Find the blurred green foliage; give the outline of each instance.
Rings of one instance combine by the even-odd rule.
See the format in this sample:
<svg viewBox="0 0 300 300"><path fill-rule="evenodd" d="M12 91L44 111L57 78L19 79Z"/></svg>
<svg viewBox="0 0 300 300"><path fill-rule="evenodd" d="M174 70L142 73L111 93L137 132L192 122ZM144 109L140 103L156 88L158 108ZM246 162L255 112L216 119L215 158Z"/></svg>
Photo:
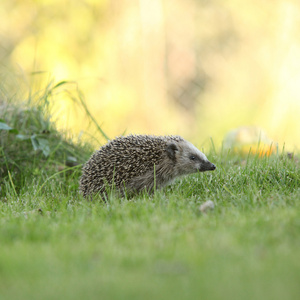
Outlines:
<svg viewBox="0 0 300 300"><path fill-rule="evenodd" d="M6 184L8 177L16 193L26 185L30 184L42 176L49 176L61 172L65 182L79 178L81 171L81 165L86 161L93 150L92 146L88 143L83 143L79 138L75 141L70 133L58 131L56 125L53 121L49 105L53 96L63 92L66 87L67 83L60 83L56 84L51 81L46 87L37 94L33 94L29 91L29 96L20 105L19 101L12 101L12 98L8 97L11 101L2 102L0 97L0 191L0 195L5 195L6 191ZM2 84L0 84L2 90L6 89Z"/></svg>
<svg viewBox="0 0 300 300"><path fill-rule="evenodd" d="M127 0L123 1L113 0L52 1L46 0L2 0L0 10L0 59L2 66L11 63L13 67L17 66L27 74L42 72L39 78L29 76L28 83L37 89L53 75L57 81L72 80L78 82L86 97L88 106L96 120L111 137L126 132L163 134L170 133L181 134L198 144L211 135L219 145L227 131L238 126L256 125L263 128L272 139L293 149L299 146L299 125L300 104L298 99L300 50L299 27L300 4L297 0L253 1L249 2L213 0L191 0L187 1L173 0ZM77 133L87 126L86 120L73 110L73 103L63 98L55 102L55 109L63 115L58 124L60 128L70 128ZM0 67L0 72L7 72Z"/></svg>

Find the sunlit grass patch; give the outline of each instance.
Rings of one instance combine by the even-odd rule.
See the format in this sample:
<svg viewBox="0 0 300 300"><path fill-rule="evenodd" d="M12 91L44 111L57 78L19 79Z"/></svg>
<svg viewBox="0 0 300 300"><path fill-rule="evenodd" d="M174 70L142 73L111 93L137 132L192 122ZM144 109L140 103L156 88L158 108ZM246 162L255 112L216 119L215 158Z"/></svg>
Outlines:
<svg viewBox="0 0 300 300"><path fill-rule="evenodd" d="M82 141L79 136L76 140L69 132L62 132L58 130L52 116L52 103L59 93L68 93L69 83L64 81L57 83L50 81L48 85L34 93L29 88L27 97L22 103L19 99L9 100L1 102L0 119L0 177L1 187L0 194L5 194L7 183L17 191L34 178L40 181L42 173L46 177L55 174L59 177L65 179L68 177L80 174L82 165L93 151L93 145ZM85 113L89 112L79 91L73 95L70 91L70 96L73 100L74 104L82 108ZM4 183L4 178L10 179ZM88 117L93 118L89 114Z"/></svg>
<svg viewBox="0 0 300 300"><path fill-rule="evenodd" d="M216 164L217 168L213 173L199 173L178 179L174 184L150 195L143 193L130 198L122 198L110 192L105 202L96 196L91 202L83 198L78 191L81 164L89 157L93 148L87 144L76 144L56 129L42 107L33 106L20 111L19 116L6 114L3 123L19 132L12 132L6 127L0 134L1 147L0 240L0 299L199 299L297 299L299 292L300 267L299 263L300 231L300 190L299 153L289 156L284 152L269 156L251 155L239 155L229 150L212 148L207 157ZM41 149L35 149L31 138L27 140L17 140L16 134L32 135L32 131L38 137L47 140L50 151L48 155ZM215 208L203 213L199 207L207 201L212 201ZM67 156L75 158L77 165L67 164ZM48 131L43 133L45 127Z"/></svg>

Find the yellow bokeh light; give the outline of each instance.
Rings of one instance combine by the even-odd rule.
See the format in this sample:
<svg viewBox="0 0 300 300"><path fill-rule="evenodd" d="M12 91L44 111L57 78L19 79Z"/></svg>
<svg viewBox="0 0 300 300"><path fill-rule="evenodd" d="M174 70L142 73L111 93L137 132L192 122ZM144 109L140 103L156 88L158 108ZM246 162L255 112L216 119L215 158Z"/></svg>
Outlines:
<svg viewBox="0 0 300 300"><path fill-rule="evenodd" d="M110 137L124 133L180 134L200 145L206 145L209 136L219 145L230 130L242 126L257 126L265 130L272 140L291 150L297 150L300 146L300 102L299 98L300 76L300 4L297 0L269 2L254 1L241 3L237 0L205 2L193 0L189 1L153 0L101 1L91 0L79 1L19 0L13 1L3 0L0 10L0 34L2 38L1 56L24 69L27 73L43 71L47 72L46 81L52 76L57 82L62 80L75 81L84 94L87 105L95 118ZM53 106L61 115L59 126L69 128L76 134L87 129L86 116L70 109L73 104L62 97Z"/></svg>

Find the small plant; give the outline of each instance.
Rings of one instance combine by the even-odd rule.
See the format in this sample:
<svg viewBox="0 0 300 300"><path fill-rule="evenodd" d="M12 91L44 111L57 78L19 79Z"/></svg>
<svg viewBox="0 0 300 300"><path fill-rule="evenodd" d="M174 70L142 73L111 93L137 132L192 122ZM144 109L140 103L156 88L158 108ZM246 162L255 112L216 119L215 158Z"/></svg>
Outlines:
<svg viewBox="0 0 300 300"><path fill-rule="evenodd" d="M73 172L81 171L81 164L85 162L93 151L92 146L88 143L84 143L79 141L75 142L67 132L58 131L54 123L51 119L51 112L50 105L52 98L57 96L57 93L65 93L73 99L75 104L81 106L94 123L95 121L87 108L83 98L79 92L76 97L68 91L67 86L68 82L63 81L56 84L52 82L45 86L45 88L35 93L29 91L27 100L20 103L15 100L11 101L1 102L0 121L0 183L3 187L0 191L3 195L5 192L4 180L10 178L9 182L14 185L17 192L21 189L25 182L28 182L28 178L32 179L44 172L51 176L57 172L62 176L62 170L71 167ZM105 133L101 131L106 138Z"/></svg>

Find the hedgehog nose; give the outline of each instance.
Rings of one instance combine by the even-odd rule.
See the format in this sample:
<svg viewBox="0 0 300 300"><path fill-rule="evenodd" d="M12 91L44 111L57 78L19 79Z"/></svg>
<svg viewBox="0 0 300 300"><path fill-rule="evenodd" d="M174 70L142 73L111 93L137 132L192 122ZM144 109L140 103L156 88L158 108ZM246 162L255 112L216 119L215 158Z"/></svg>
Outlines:
<svg viewBox="0 0 300 300"><path fill-rule="evenodd" d="M216 168L215 164L212 163L211 166L211 170L215 170Z"/></svg>

